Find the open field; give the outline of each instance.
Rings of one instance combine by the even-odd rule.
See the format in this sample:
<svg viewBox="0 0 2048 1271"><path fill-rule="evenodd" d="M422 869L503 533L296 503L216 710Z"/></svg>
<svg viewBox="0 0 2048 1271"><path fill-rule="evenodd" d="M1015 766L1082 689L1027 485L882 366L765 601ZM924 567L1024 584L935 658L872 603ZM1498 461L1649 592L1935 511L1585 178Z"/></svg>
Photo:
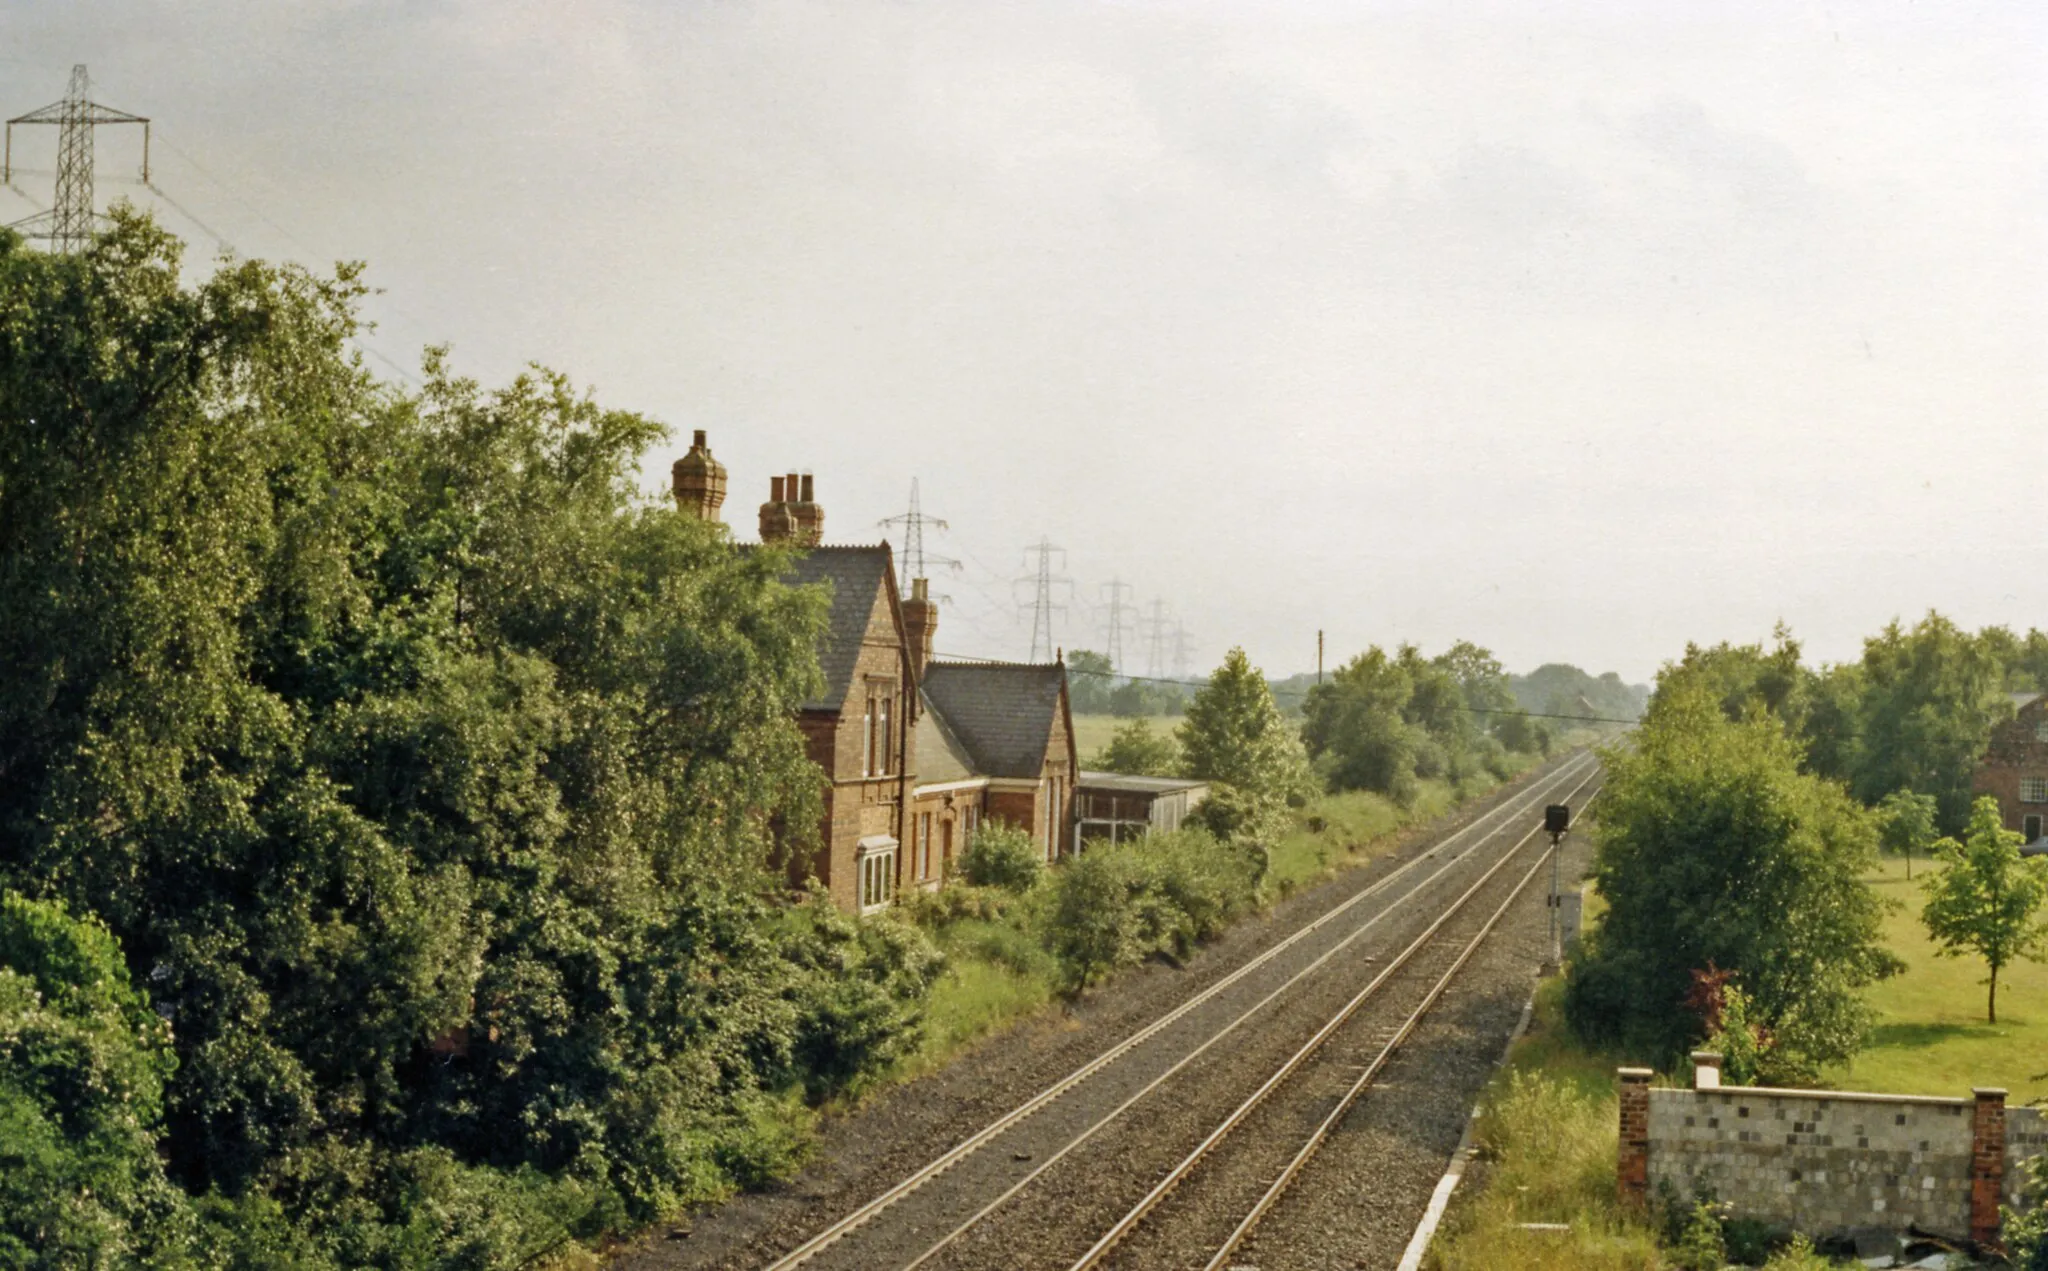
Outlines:
<svg viewBox="0 0 2048 1271"><path fill-rule="evenodd" d="M1116 730L1131 721L1112 714L1077 714L1073 716L1076 751L1084 768L1089 766L1091 756L1107 746ZM1146 718L1155 734L1170 735L1180 722L1180 716L1157 716Z"/></svg>
<svg viewBox="0 0 2048 1271"><path fill-rule="evenodd" d="M1906 882L1904 862L1888 858L1870 880L1882 895L1902 903L1886 920L1887 943L1908 964L1906 973L1874 987L1867 996L1880 1015L1873 1042L1844 1070L1828 1074L1829 1083L1846 1088L1884 1092L1966 1095L1972 1086L2004 1086L2014 1104L2048 1099L2048 966L2030 961L2006 968L2000 978L1997 1026L1987 1024L1983 964L1977 959L1937 957L1920 922L1920 881L1933 867L1923 860L1914 864L1914 881Z"/></svg>

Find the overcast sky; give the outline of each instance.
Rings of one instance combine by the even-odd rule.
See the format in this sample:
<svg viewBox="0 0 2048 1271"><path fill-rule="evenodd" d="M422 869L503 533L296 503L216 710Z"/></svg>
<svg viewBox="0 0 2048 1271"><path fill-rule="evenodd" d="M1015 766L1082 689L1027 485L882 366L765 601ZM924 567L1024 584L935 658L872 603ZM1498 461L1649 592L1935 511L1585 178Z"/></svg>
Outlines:
<svg viewBox="0 0 2048 1271"><path fill-rule="evenodd" d="M134 185L140 138L99 131L100 197L141 196L206 257L223 239L242 255L370 262L378 355L415 369L422 344L451 342L459 370L498 383L538 360L672 426L679 446L700 426L732 476L726 520L748 538L771 472L814 471L830 541L873 541L920 478L926 509L951 523L928 544L967 566L939 576L942 651L1018 657L1030 642L1011 583L1041 535L1064 547L1074 593L1059 644L1100 648L1105 586L1117 578L1185 623L1198 669L1238 642L1274 674L1312 668L1319 626L1336 660L1372 642L1478 640L1516 670L1558 659L1643 680L1689 640L1763 639L1782 617L1818 659L1848 659L1884 621L1937 607L1968 624L2047 625L2048 9L2036 3L1276 3L875 2L11 3L0 4L0 106L13 115L60 98L71 63L89 64L97 101L154 118L159 201ZM10 219L49 204L53 129L18 135ZM1125 669L1146 671L1147 640L1129 634ZM648 484L664 483L673 448L649 460Z"/></svg>

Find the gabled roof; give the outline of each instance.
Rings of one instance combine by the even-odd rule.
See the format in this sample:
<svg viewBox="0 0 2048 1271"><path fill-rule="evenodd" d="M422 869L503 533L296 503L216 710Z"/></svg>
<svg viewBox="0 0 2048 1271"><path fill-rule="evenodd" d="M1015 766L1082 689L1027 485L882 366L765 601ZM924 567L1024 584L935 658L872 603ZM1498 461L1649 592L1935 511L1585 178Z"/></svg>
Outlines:
<svg viewBox="0 0 2048 1271"><path fill-rule="evenodd" d="M926 700L964 746L978 773L992 777L1037 779L1043 772L1065 684L1065 667L1060 664L1030 664L930 662L922 679ZM924 771L922 751L920 755L921 779L932 780Z"/></svg>
<svg viewBox="0 0 2048 1271"><path fill-rule="evenodd" d="M915 737L918 785L928 786L973 779L984 774L977 771L973 757L938 711L932 708L929 695L921 692L925 708L918 718Z"/></svg>
<svg viewBox="0 0 2048 1271"><path fill-rule="evenodd" d="M878 590L886 592L892 613L896 610L893 557L888 544L868 546L815 546L805 549L802 556L792 561L782 580L791 587L830 582L833 594L826 624L819 643L818 658L826 683L822 697L801 704L803 709L839 709L850 692L853 673L873 611ZM900 614L894 619L900 633Z"/></svg>

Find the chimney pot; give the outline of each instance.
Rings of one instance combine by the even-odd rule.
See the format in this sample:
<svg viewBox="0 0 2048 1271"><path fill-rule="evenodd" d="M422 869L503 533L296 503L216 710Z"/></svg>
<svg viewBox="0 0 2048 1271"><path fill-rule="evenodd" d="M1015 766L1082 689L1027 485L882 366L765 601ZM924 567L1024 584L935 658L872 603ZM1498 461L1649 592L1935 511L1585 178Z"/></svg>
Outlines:
<svg viewBox="0 0 2048 1271"><path fill-rule="evenodd" d="M814 492L813 475L806 473L801 476L801 493L800 502L814 502Z"/></svg>
<svg viewBox="0 0 2048 1271"><path fill-rule="evenodd" d="M718 521L727 485L727 470L713 458L707 443L707 433L701 429L695 431L693 447L672 465L672 492L680 511L696 519L714 522Z"/></svg>
<svg viewBox="0 0 2048 1271"><path fill-rule="evenodd" d="M785 485L783 476L773 476L771 480L771 490L770 501L779 503L785 501Z"/></svg>

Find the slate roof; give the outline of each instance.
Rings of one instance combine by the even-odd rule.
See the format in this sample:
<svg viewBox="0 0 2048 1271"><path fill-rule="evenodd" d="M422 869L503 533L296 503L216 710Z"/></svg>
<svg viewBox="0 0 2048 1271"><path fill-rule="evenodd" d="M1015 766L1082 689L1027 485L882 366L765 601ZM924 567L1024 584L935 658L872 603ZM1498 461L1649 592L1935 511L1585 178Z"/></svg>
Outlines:
<svg viewBox="0 0 2048 1271"><path fill-rule="evenodd" d="M878 590L888 588L893 577L893 557L888 544L869 546L816 546L806 549L802 557L793 561L782 580L790 586L831 583L832 599L828 619L818 647L819 663L827 684L822 697L801 704L803 709L837 710L846 700Z"/></svg>
<svg viewBox="0 0 2048 1271"><path fill-rule="evenodd" d="M917 722L915 739L919 786L927 786L967 780L983 775L976 771L973 757L937 710L933 709L928 695L921 693L925 707Z"/></svg>
<svg viewBox="0 0 2048 1271"><path fill-rule="evenodd" d="M960 663L931 662L922 677L926 700L963 745L978 774L1003 778L1037 778L1042 774L1065 681L1065 668L1059 664ZM920 749L920 778L932 780L925 772Z"/></svg>

